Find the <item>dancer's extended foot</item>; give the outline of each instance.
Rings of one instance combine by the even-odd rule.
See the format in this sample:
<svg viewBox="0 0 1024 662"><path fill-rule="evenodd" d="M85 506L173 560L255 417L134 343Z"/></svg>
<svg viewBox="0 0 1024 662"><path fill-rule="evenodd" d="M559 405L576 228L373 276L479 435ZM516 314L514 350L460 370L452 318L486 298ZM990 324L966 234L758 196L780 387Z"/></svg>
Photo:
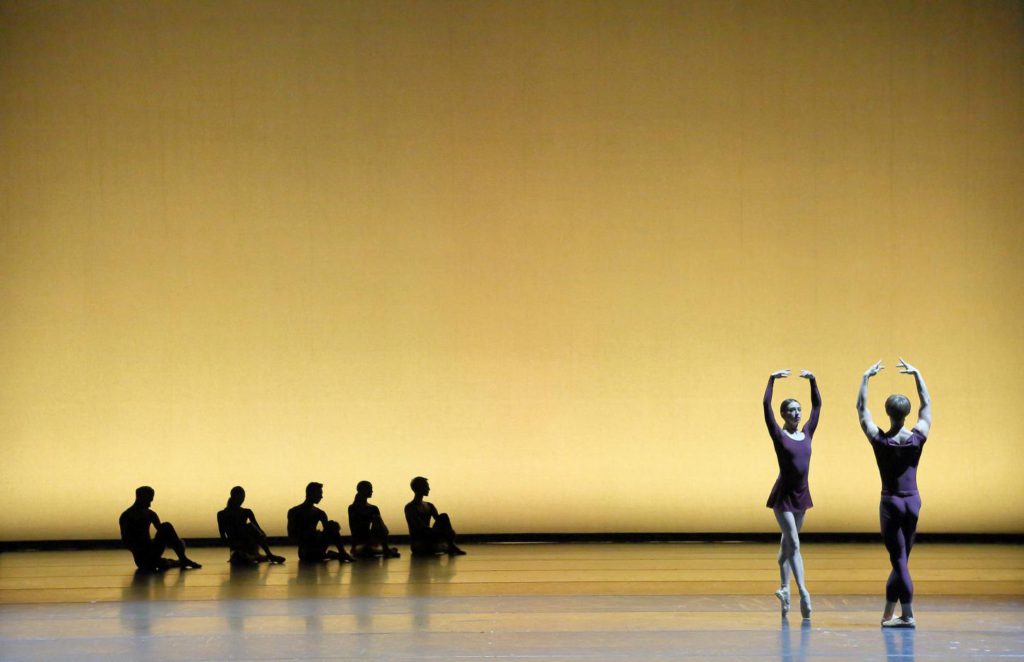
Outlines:
<svg viewBox="0 0 1024 662"><path fill-rule="evenodd" d="M285 557L280 556L276 555L270 554L266 557L271 564L281 564L285 563Z"/></svg>
<svg viewBox="0 0 1024 662"><path fill-rule="evenodd" d="M786 617L790 608L790 592L788 587L779 588L775 593L775 595L779 600L781 604L781 615L784 619Z"/></svg>
<svg viewBox="0 0 1024 662"><path fill-rule="evenodd" d="M450 544L447 552L449 556L455 556L464 555L468 554L465 551L453 544Z"/></svg>
<svg viewBox="0 0 1024 662"><path fill-rule="evenodd" d="M901 617L903 616L881 621L881 627L886 628L916 628L916 623L914 617Z"/></svg>
<svg viewBox="0 0 1024 662"><path fill-rule="evenodd" d="M195 561L187 557L183 557L180 561L180 567L183 569L198 569L202 568L202 565Z"/></svg>
<svg viewBox="0 0 1024 662"><path fill-rule="evenodd" d="M399 550L395 547L385 547L384 558L399 558L400 554Z"/></svg>
<svg viewBox="0 0 1024 662"><path fill-rule="evenodd" d="M800 600L800 606L802 618L806 619L810 619L812 610L811 601L809 593L802 593Z"/></svg>
<svg viewBox="0 0 1024 662"><path fill-rule="evenodd" d="M885 604L881 621L887 621L893 619L897 603L898 602L888 602L888 600Z"/></svg>

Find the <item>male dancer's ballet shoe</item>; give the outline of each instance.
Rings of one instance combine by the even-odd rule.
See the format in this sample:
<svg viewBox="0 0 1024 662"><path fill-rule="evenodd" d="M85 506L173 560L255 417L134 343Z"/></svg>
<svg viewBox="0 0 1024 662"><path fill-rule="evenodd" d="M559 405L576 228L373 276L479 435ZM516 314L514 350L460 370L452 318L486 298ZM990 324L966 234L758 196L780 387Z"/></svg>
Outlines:
<svg viewBox="0 0 1024 662"><path fill-rule="evenodd" d="M779 600L781 604L781 615L784 619L786 617L790 608L790 592L788 587L778 589L775 593L775 595Z"/></svg>
<svg viewBox="0 0 1024 662"><path fill-rule="evenodd" d="M270 564L281 564L285 563L286 558L281 556L270 554L267 558Z"/></svg>
<svg viewBox="0 0 1024 662"><path fill-rule="evenodd" d="M467 553L463 550L452 543L449 547L447 552L449 556L457 556L466 555Z"/></svg>
<svg viewBox="0 0 1024 662"><path fill-rule="evenodd" d="M811 617L812 609L811 602L809 593L801 596L800 600L800 604L801 614L803 619L810 619Z"/></svg>
<svg viewBox="0 0 1024 662"><path fill-rule="evenodd" d="M895 617L888 620L881 620L881 627L886 628L916 628L916 624L914 618Z"/></svg>
<svg viewBox="0 0 1024 662"><path fill-rule="evenodd" d="M181 569L201 569L202 565L195 561L189 558L181 559Z"/></svg>

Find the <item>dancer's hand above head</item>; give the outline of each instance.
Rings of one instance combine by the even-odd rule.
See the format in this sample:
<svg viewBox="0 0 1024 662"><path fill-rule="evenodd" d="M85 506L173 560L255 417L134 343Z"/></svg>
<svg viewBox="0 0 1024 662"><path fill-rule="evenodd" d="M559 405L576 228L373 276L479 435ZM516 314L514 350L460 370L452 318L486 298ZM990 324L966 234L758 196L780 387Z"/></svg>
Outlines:
<svg viewBox="0 0 1024 662"><path fill-rule="evenodd" d="M792 370L784 369L771 373L770 378L785 378L790 376Z"/></svg>
<svg viewBox="0 0 1024 662"><path fill-rule="evenodd" d="M912 375L915 379L916 384L920 401L920 407L918 413L918 421L913 428L926 436L929 432L932 419L932 410L930 396L921 373L917 368L907 363L904 359L900 358L897 365L901 368L900 373L905 374Z"/></svg>
<svg viewBox="0 0 1024 662"><path fill-rule="evenodd" d="M880 360L866 370L864 374L865 377L872 377L878 374L884 367L881 360Z"/></svg>
<svg viewBox="0 0 1024 662"><path fill-rule="evenodd" d="M919 373L918 369L907 363L904 359L900 358L897 365L901 368L900 373L903 374L918 375Z"/></svg>
<svg viewBox="0 0 1024 662"><path fill-rule="evenodd" d="M810 371L806 370L802 370L800 376L802 378L808 379L811 380L815 379L815 375Z"/></svg>

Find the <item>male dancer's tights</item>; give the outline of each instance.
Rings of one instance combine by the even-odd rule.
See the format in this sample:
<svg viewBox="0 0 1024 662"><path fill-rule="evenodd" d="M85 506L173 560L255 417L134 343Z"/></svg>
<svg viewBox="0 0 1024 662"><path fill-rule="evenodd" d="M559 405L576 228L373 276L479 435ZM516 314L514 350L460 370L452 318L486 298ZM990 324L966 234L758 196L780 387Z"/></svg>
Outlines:
<svg viewBox="0 0 1024 662"><path fill-rule="evenodd" d="M918 494L903 496L883 494L880 503L880 524L884 542L889 553L892 570L886 584L886 601L891 602L899 602L911 605L913 597L913 585L908 567L908 558L912 548L921 507L921 500Z"/></svg>

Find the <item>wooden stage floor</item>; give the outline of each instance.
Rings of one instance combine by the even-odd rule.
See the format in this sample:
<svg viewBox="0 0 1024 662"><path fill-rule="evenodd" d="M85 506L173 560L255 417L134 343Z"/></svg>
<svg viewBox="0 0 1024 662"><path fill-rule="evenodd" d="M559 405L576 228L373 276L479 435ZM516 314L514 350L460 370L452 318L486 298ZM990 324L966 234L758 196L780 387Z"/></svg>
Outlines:
<svg viewBox="0 0 1024 662"><path fill-rule="evenodd" d="M19 552L0 554L0 659L5 662L51 660L571 660L782 659L919 660L1024 658L1024 546L988 544L919 544L912 557L919 629L883 632L878 625L888 564L882 544L805 544L803 550L815 610L811 621L802 621L797 609L782 621L773 593L778 579L774 545L755 543L668 543L664 544L579 544L467 545L468 557L419 560L404 557L383 562L299 566L293 549L274 550L289 557L287 565L235 570L226 563L225 549L193 549L204 569L135 577L129 553L118 551Z"/></svg>

